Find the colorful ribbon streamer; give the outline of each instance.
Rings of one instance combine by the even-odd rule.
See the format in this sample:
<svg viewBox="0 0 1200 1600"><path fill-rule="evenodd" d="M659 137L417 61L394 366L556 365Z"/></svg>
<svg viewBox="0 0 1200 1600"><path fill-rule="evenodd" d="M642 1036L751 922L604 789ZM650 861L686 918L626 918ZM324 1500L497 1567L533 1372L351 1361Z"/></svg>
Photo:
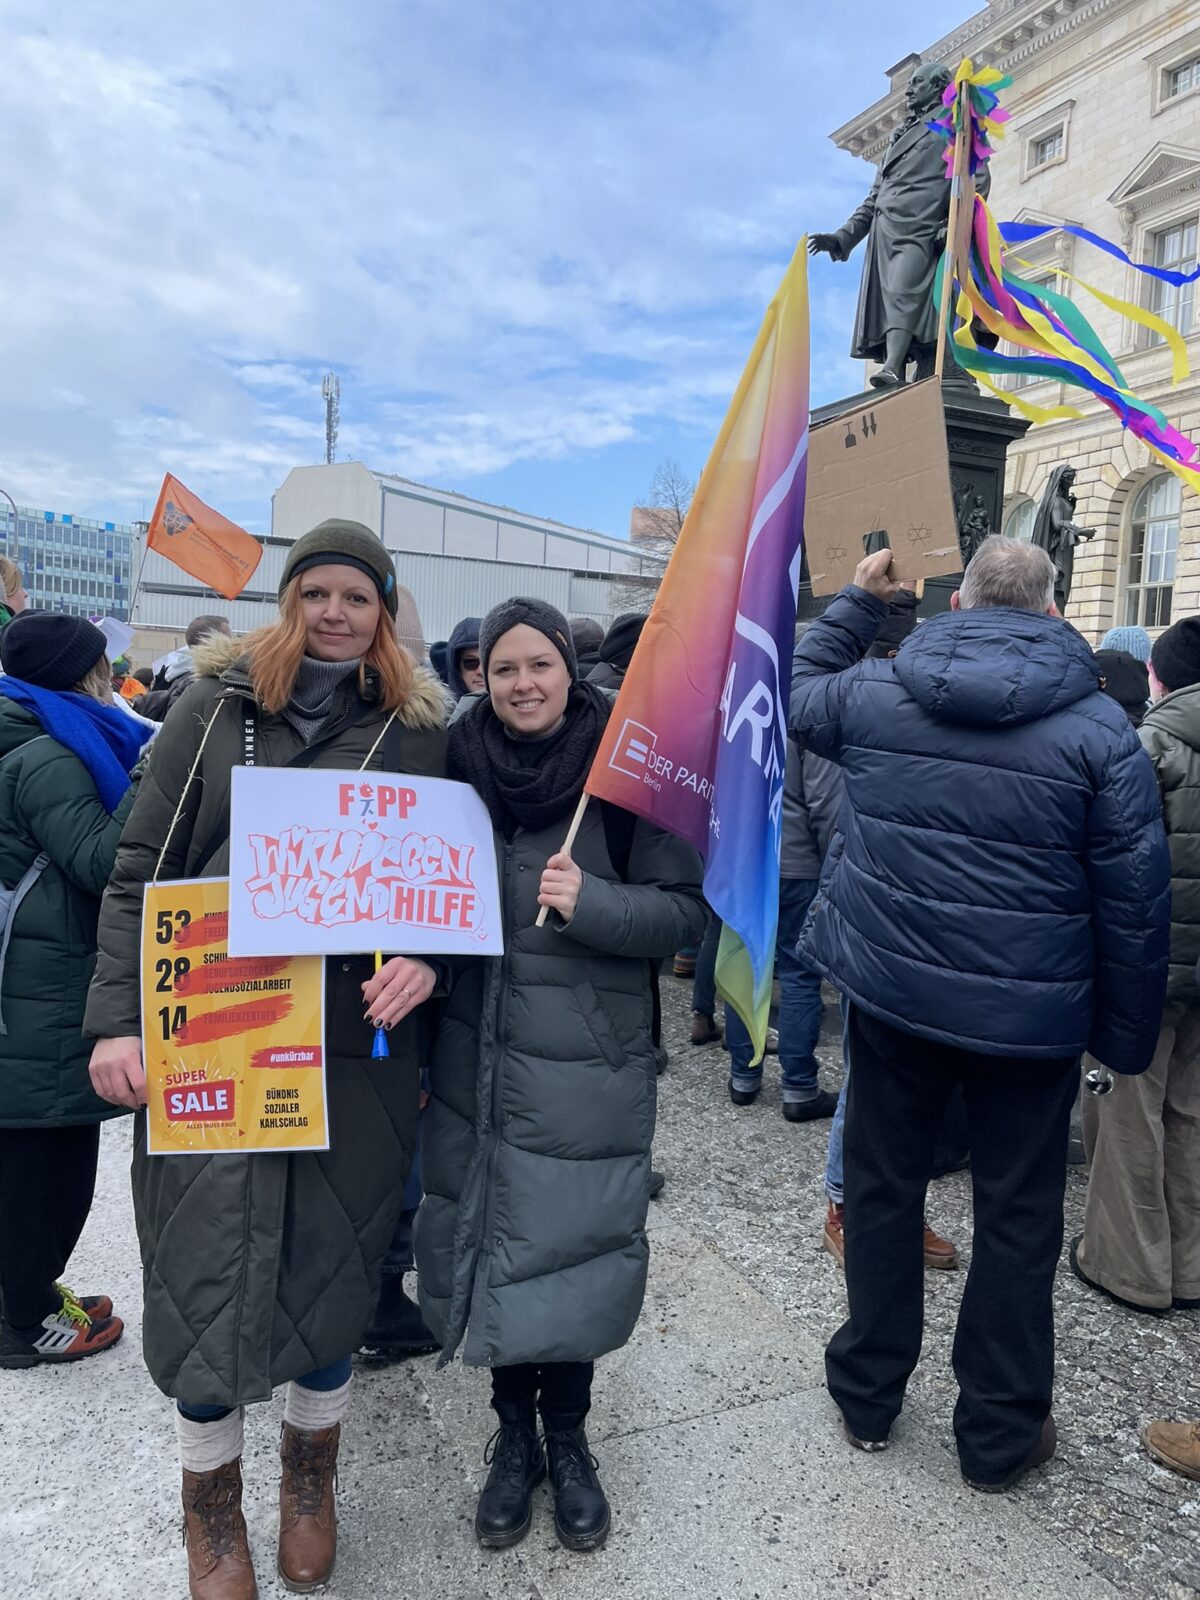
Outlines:
<svg viewBox="0 0 1200 1600"><path fill-rule="evenodd" d="M1136 395L1078 304L1054 287L1035 283L1017 273L1016 247L1059 230L1094 245L1146 275L1177 286L1197 280L1200 269L1186 274L1134 262L1121 248L1086 229L1056 224L996 223L984 199L975 194L969 229L959 232L966 249L955 265L953 340L957 362L996 395L1036 423L1083 416L1074 406L1039 407L993 382L993 377L1021 373L1066 384L1105 404L1128 430L1175 474L1200 494L1200 447L1174 427L1161 409ZM992 152L991 136L1002 133L1007 114L996 106L996 91L1011 81L989 67L976 72L966 59L946 92L947 116L929 125L947 140L947 158L952 172L955 137L965 124L972 176ZM1175 385L1188 378L1187 348L1178 330L1150 311L1061 272L1108 308L1162 339L1171 352ZM980 326L1010 346L1013 353L979 349L974 329ZM943 259L934 284L935 303L939 304L947 262Z"/></svg>
<svg viewBox="0 0 1200 1600"><path fill-rule="evenodd" d="M947 86L943 96L945 116L926 125L947 140L946 160L948 178L953 176L954 146L964 115L970 116L968 153L969 173L973 177L994 152L993 139L1003 137L1010 113L999 105L998 91L1011 86L1013 79L994 68L985 67L975 70L969 58L961 63L953 82Z"/></svg>
<svg viewBox="0 0 1200 1600"><path fill-rule="evenodd" d="M1118 245L1087 229L1063 223L1054 224L1006 222L999 224L999 231L1004 244L1015 245L1029 243L1055 232L1070 234L1091 244L1141 273L1177 287L1183 286L1200 280L1200 266L1187 273L1135 261Z"/></svg>

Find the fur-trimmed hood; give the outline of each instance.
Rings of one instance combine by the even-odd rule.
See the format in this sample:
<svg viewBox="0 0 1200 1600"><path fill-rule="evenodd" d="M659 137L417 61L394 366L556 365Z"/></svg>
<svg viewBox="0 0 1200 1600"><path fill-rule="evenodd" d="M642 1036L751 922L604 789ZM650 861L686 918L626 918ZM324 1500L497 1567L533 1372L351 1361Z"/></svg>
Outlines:
<svg viewBox="0 0 1200 1600"><path fill-rule="evenodd" d="M413 681L408 695L398 714L398 719L404 726L416 730L434 730L445 726L452 704L448 690L426 666L415 664ZM212 635L191 651L197 678L220 678L233 690L245 693L251 689L243 640L224 635Z"/></svg>

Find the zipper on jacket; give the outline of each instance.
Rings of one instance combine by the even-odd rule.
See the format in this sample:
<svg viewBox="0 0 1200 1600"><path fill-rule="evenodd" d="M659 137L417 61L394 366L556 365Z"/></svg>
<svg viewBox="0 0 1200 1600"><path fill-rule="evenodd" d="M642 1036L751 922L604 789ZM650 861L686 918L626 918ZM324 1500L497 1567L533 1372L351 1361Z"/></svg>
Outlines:
<svg viewBox="0 0 1200 1600"><path fill-rule="evenodd" d="M468 1322L479 1328L476 1314L490 1278L490 1263L493 1255L494 1197L495 1164L500 1136L500 1111L502 1086L500 1081L501 1041L505 1035L510 978L509 961L509 938L506 932L505 953L499 958L496 1018L492 1042L493 1065L489 1115L490 1123L481 1130L487 1140L487 1157L484 1170L485 1198L484 1221L478 1246ZM503 856L507 919L506 930L514 927L511 899L512 890L510 869L513 851L512 843L506 843Z"/></svg>
<svg viewBox="0 0 1200 1600"><path fill-rule="evenodd" d="M241 1268L237 1307L234 1319L235 1381L232 1387L234 1393L240 1393L243 1387L240 1381L241 1375L240 1341L239 1335L242 1325L249 1273L248 1257L251 1227L251 1203L250 1188L252 1179L254 1156L249 1154L246 1159L246 1174L243 1186L243 1222ZM271 1352L268 1345L266 1356L269 1389L269 1375ZM277 1293L277 1279L273 1295Z"/></svg>

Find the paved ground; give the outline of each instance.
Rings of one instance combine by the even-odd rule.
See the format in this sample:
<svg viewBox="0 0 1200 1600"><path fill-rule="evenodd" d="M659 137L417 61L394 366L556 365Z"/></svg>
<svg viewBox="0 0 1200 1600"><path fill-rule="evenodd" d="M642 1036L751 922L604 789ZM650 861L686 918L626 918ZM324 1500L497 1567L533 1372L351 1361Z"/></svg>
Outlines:
<svg viewBox="0 0 1200 1600"><path fill-rule="evenodd" d="M797 1600L1035 1600L1179 1600L1200 1594L1200 1488L1153 1466L1137 1447L1139 1425L1154 1414L1200 1414L1200 1316L1143 1319L1090 1296L1062 1267L1059 1282L1059 1459L1007 1497L983 1497L963 1487L952 1450L950 1336L963 1274L929 1274L927 1348L891 1451L867 1458L844 1445L821 1380L821 1347L844 1311L842 1275L819 1247L825 1128L792 1128L781 1119L773 1067L757 1107L735 1112L725 1095L722 1052L686 1044L687 989L668 979L663 1000L673 1063L663 1081L657 1157L670 1179L653 1212L653 1260L647 1305L632 1344L600 1365L591 1435L614 1507L614 1534L602 1554L571 1557L555 1543L547 1498L540 1502L532 1534L514 1553L480 1553L470 1531L484 1442L492 1428L479 1375L456 1366L436 1375L432 1359L360 1374L343 1451L339 1503L343 1548L331 1592L342 1600ZM140 1368L137 1261L126 1175L127 1130L105 1130L99 1198L69 1277L80 1292L111 1291L131 1326L120 1348L70 1370L0 1373L4 1492L0 1499L0 1600L149 1600L186 1594L170 1409ZM263 1596L282 1596L273 1576L275 1457L281 1399L248 1417L248 1514ZM969 1253L969 1181L960 1173L933 1187L932 1218ZM1084 1186L1077 1172L1069 1185L1068 1226L1079 1218ZM833 1048L824 1051L831 1086L839 1079Z"/></svg>

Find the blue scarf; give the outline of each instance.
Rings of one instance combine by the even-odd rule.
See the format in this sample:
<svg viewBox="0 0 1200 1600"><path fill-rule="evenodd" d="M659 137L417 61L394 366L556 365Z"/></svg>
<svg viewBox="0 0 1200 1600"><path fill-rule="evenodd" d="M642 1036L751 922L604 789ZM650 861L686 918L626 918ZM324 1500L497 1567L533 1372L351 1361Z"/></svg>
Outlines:
<svg viewBox="0 0 1200 1600"><path fill-rule="evenodd" d="M75 691L52 691L10 676L0 677L0 693L33 713L48 735L72 751L80 759L92 777L104 805L110 814L115 812L130 785L130 773L147 741L147 731L120 710Z"/></svg>

